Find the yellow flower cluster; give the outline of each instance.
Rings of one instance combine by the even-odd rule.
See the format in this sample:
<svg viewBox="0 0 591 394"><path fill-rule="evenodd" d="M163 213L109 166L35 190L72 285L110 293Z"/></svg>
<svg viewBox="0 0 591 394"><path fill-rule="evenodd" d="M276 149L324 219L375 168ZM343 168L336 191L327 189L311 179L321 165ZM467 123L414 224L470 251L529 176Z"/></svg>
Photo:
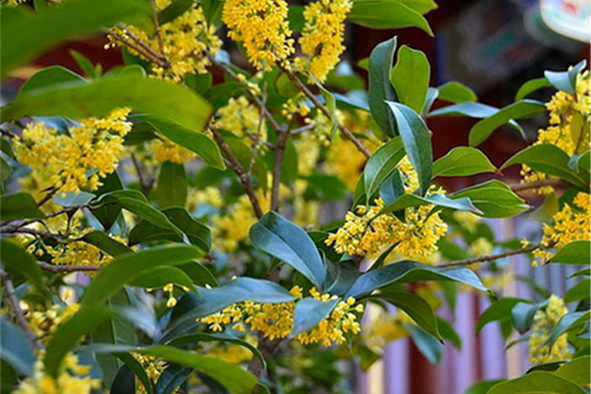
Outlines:
<svg viewBox="0 0 591 394"><path fill-rule="evenodd" d="M538 130L538 138L534 145L544 143L553 144L566 152L569 156L589 149L589 134L585 135L585 124L589 124L591 112L591 81L590 74L588 71L577 76L576 91L574 95L559 90L546 105L549 115L549 127ZM524 164L521 171L523 177L522 184L547 179L548 175L533 170ZM538 193L546 194L554 190L549 185L537 189Z"/></svg>
<svg viewBox="0 0 591 394"><path fill-rule="evenodd" d="M70 128L67 134L51 128L40 122L30 123L23 131L22 138L15 138L14 150L17 158L20 163L27 165L33 170L30 176L38 187L42 189L53 187L63 192L72 192L76 193L83 189L90 191L96 190L101 184L100 179L115 171L117 164L125 150L123 144L123 138L131 129L131 123L125 121L130 109L116 109L104 118L89 118L81 120L79 125Z"/></svg>
<svg viewBox="0 0 591 394"><path fill-rule="evenodd" d="M262 142L267 140L267 127L260 115L260 110L248 101L247 97L241 96L237 98L230 98L228 104L218 110L219 119L217 121L215 127L218 129L223 129L231 132L240 137L244 137L253 136L245 140L252 145L255 141Z"/></svg>
<svg viewBox="0 0 591 394"><path fill-rule="evenodd" d="M253 354L248 348L237 344L224 344L215 342L205 343L203 350L207 355L238 364L252 360ZM257 346L258 341L255 335L245 335L244 340L253 346Z"/></svg>
<svg viewBox="0 0 591 394"><path fill-rule="evenodd" d="M481 221L481 217L471 212L467 211L455 211L453 214L453 218L463 227L469 231L474 232Z"/></svg>
<svg viewBox="0 0 591 394"><path fill-rule="evenodd" d="M235 41L243 43L248 59L254 67L260 70L269 70L275 63L279 62L286 66L284 60L294 52L293 39L289 38L291 34L287 18L288 14L288 3L284 0L225 0L222 12L222 20L229 29L228 36Z"/></svg>
<svg viewBox="0 0 591 394"><path fill-rule="evenodd" d="M370 321L367 326L364 326L363 333L363 340L369 348L377 352L381 352L388 343L404 337L409 334L402 324L414 324L413 320L403 311L399 311L395 314L382 312Z"/></svg>
<svg viewBox="0 0 591 394"><path fill-rule="evenodd" d="M219 188L211 186L213 187L208 187L203 190L200 190L193 187L189 187L188 189L186 207L191 212L195 211L202 204L208 204L212 206L217 208L221 208L224 204L224 200L221 192Z"/></svg>
<svg viewBox="0 0 591 394"><path fill-rule="evenodd" d="M572 356L571 352L568 347L567 334L560 335L552 346L544 345L551 332L562 316L569 313L562 299L552 294L549 300L548 306L545 309L537 311L534 320L534 325L532 329L532 333L529 339L529 345L530 351L529 358L532 363L544 363L567 359Z"/></svg>
<svg viewBox="0 0 591 394"><path fill-rule="evenodd" d="M194 152L190 151L182 146L173 142L166 138L162 137L163 138L156 138L150 141L145 145L149 156L157 163L161 164L167 161L178 164L184 164L197 156Z"/></svg>
<svg viewBox="0 0 591 394"><path fill-rule="evenodd" d="M145 355L136 353L132 353L133 357L139 362L145 371L149 379L153 385L155 385L163 372L167 365L167 362L150 355ZM147 394L147 392L143 385L136 376L135 381L136 391L135 389L135 394ZM174 393L178 393L178 389L172 392Z"/></svg>
<svg viewBox="0 0 591 394"><path fill-rule="evenodd" d="M306 98L302 93L298 93L298 94L290 98L282 105L282 109L281 113L286 119L290 120L296 115L303 117L307 116L310 112L310 108L306 103Z"/></svg>
<svg viewBox="0 0 591 394"><path fill-rule="evenodd" d="M591 240L591 206L590 193L579 192L575 197L573 201L574 208L567 204L553 216L554 221L554 225L544 224L543 229L544 233L541 242L541 248L534 251L534 255L539 262L545 262L551 258L553 254L549 249L559 250L568 244L575 241L582 240ZM537 261L534 261L533 266L537 265Z"/></svg>
<svg viewBox="0 0 591 394"><path fill-rule="evenodd" d="M70 353L65 358L60 368L60 373L56 379L44 372L44 365L42 360L36 360L33 376L28 378L21 382L13 394L90 394L93 389L99 389L101 386L100 380L91 378L87 376L82 377L90 372L91 367L78 365L78 357Z"/></svg>
<svg viewBox="0 0 591 394"><path fill-rule="evenodd" d="M245 332L247 325L252 330L261 331L265 337L271 339L285 338L290 335L293 325L295 302L272 304L247 301L242 303L232 305L215 314L197 320L207 323L212 331L223 331L225 326L233 324L232 328ZM363 313L363 304L355 305L356 301L351 297L344 301L340 301L328 317L323 320L315 327L306 332L297 335L294 339L303 344L319 343L326 347L335 344L341 344L346 341L345 333L358 334L361 328L357 321L357 317L353 312ZM314 298L325 302L337 298L328 294L322 295L313 287L309 293ZM298 298L303 298L303 291L299 286L295 286L290 290L291 294Z"/></svg>
<svg viewBox="0 0 591 394"><path fill-rule="evenodd" d="M133 26L126 27L132 35L138 38L154 52L166 59L167 66L157 63L152 63L152 70L156 76L178 82L188 73L203 74L207 73L206 67L210 65L208 54L215 55L222 46L222 42L215 34L216 28L207 24L202 8L195 4L182 14L172 20L160 25L159 31L150 36L142 30ZM171 0L156 0L156 10L160 12L174 2ZM134 41L124 29L115 28L117 34L123 36L129 41ZM137 52L133 48L127 47L130 52L147 60L151 60L142 53ZM122 44L116 37L110 36L111 41L117 45Z"/></svg>
<svg viewBox="0 0 591 394"><path fill-rule="evenodd" d="M437 251L436 243L447 232L447 226L442 220L438 213L430 214L434 205L430 204L405 208L404 222L392 213L378 214L384 207L384 201L379 197L369 209L362 205L356 206L356 212L348 212L345 218L345 224L334 233L330 234L326 241L327 245L334 245L334 249L339 253L347 253L351 255L370 256L376 255L392 245L396 245L392 252L410 259L425 259Z"/></svg>
<svg viewBox="0 0 591 394"><path fill-rule="evenodd" d="M346 47L342 44L345 28L345 19L352 6L352 0L317 0L306 6L304 11L305 25L301 36L298 42L305 57L295 59L295 67L302 71L308 71L321 82L325 80L327 75L339 61L339 57Z"/></svg>
<svg viewBox="0 0 591 394"><path fill-rule="evenodd" d="M486 256L492 254L493 250L493 245L485 237L480 237L471 243L468 248L468 252L475 257L479 257Z"/></svg>
<svg viewBox="0 0 591 394"><path fill-rule="evenodd" d="M35 334L36 338L47 344L50 340L51 336L58 328L61 325L80 310L80 305L75 303L63 308L58 305L53 305L48 309L41 311L30 311L25 315L32 332Z"/></svg>

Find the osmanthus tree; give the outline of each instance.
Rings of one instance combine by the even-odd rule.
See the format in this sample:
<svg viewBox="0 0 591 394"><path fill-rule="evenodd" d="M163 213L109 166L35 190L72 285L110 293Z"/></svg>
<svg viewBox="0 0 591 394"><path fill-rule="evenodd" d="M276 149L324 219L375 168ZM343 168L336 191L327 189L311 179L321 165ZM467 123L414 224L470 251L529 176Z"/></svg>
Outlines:
<svg viewBox="0 0 591 394"><path fill-rule="evenodd" d="M457 291L476 291L491 297L492 305L481 316L477 329L498 320L506 339L516 330L530 345L533 368L520 379L478 383L470 393L532 392L583 393L589 382L589 146L590 78L583 62L563 72L548 71L519 88L514 103L499 109L478 103L472 90L455 82L429 87L430 67L425 55L392 39L380 44L359 65L368 70L369 86L341 60L345 22L376 28L416 27L432 34L423 15L436 7L432 0L314 0L303 6L289 6L285 0L100 0L28 1L10 0L1 7L1 72L4 79L56 44L102 31L109 36L105 51L121 51L126 64L103 73L101 66L72 51L84 76L55 65L33 72L13 100L1 108L1 277L3 282L1 361L2 392L59 393L286 392L349 392L351 375L342 367L355 362L366 368L378 359L385 343L408 335L431 362L438 362L442 341L461 346L451 324L435 313L443 306L453 310ZM573 264L582 266L568 293L544 297L543 301L501 297L504 284L513 281L506 256L532 253L535 264ZM518 119L549 114L548 127L538 131L537 140L497 169L477 146L505 123L524 135ZM466 116L480 119L470 130L470 146L456 147L434 162L427 119L440 116ZM498 241L482 218L510 218L534 209L519 194L527 190L547 195L532 216L541 222L537 239ZM433 182L434 178L471 175L489 172L491 180L451 192ZM254 71L246 71L230 62L221 37L236 46ZM524 181L516 185L504 184L500 171L520 164ZM546 104L527 98L532 92L550 86L556 90ZM212 70L223 74L224 81L212 85ZM434 111L430 107L437 98L450 104ZM377 312L360 323L369 304ZM338 213L336 202L350 207L348 214Z"/></svg>

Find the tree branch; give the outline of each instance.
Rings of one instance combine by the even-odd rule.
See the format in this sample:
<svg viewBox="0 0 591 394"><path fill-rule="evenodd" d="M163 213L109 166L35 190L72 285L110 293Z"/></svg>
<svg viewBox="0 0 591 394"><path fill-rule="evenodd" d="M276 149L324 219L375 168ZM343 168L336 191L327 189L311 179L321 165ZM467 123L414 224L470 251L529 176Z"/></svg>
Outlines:
<svg viewBox="0 0 591 394"><path fill-rule="evenodd" d="M271 210L278 212L279 210L279 192L281 180L283 160L287 141L290 135L290 128L280 133L277 140L274 158L273 173L271 196Z"/></svg>
<svg viewBox="0 0 591 394"><path fill-rule="evenodd" d="M492 261L510 256L522 254L526 253L531 252L541 247L541 245L537 244L524 248L516 250L509 251L498 254L478 257L462 260L439 265L436 267L450 267L470 265L476 263Z"/></svg>
<svg viewBox="0 0 591 394"><path fill-rule="evenodd" d="M281 67L280 68L288 77L296 87L306 95L323 114L329 118L332 118L332 114L330 112L318 99L307 87L307 86L300 81L295 74ZM337 122L337 127L342 134L353 143L362 154L367 158L371 157L371 153L369 151L353 134L349 129L339 122Z"/></svg>
<svg viewBox="0 0 591 394"><path fill-rule="evenodd" d="M45 262L39 261L37 262L41 269L54 273L70 273L75 272L96 271L101 270L105 265L56 265L47 263Z"/></svg>
<svg viewBox="0 0 591 394"><path fill-rule="evenodd" d="M256 216L260 219L263 215L261 207L255 192L250 183L250 180L243 167L238 160L219 132L215 127L211 127L211 131L215 140L218 144L228 160L230 166L238 176L248 196Z"/></svg>
<svg viewBox="0 0 591 394"><path fill-rule="evenodd" d="M516 192L540 188L546 186L562 186L566 185L564 181L560 179L556 178L547 179L525 183L521 183L509 185L512 191Z"/></svg>

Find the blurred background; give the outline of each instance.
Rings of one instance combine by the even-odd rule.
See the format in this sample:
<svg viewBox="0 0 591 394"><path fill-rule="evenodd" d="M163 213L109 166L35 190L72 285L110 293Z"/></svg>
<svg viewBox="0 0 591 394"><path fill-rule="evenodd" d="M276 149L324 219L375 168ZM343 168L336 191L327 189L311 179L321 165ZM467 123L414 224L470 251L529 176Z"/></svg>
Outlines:
<svg viewBox="0 0 591 394"><path fill-rule="evenodd" d="M512 102L518 87L527 80L542 77L544 70L564 70L589 56L591 1L581 0L437 0L438 8L426 16L436 36L432 37L417 29L375 30L349 25L346 38L347 51L337 72L344 74L355 73L366 79L366 72L356 64L368 56L376 44L397 35L399 46L405 44L426 53L432 63L431 86L438 86L448 81L460 81L475 90L481 102L499 107ZM505 351L505 344L497 324L487 325L479 335L475 335L475 321L489 303L488 298L474 293L461 293L458 298L454 316L444 308L439 312L451 318L462 342L461 351L448 344L443 347L440 364L433 366L407 337L390 343L384 350L384 357L365 372L349 364L342 367L350 376L352 390L359 394L448 394L463 393L475 381L519 376L529 368L527 343L520 343ZM47 53L5 83L2 89L2 101L13 99L23 81L37 69L45 66L59 64L76 71L80 71L69 52L75 49L106 70L123 63L118 51L105 51L106 37L93 37L66 44ZM535 299L545 298L525 282L529 280L560 296L573 284L562 279L569 275L568 266L547 266L533 269L527 257L519 256L507 261L506 267L514 276L523 278L504 287L503 295ZM511 129L498 131L480 147L498 166L515 153L536 139L538 129L545 126L546 118L522 121L529 141L525 141ZM475 121L469 118L438 118L429 120L428 124L433 133L434 157L439 158L455 146L468 145L468 131ZM513 220L488 221L498 241L515 237L533 239L539 238L539 226L523 215ZM450 190L489 179L485 177L446 178L441 182ZM504 182L515 183L520 179L516 166L502 174ZM237 51L230 51L233 62L246 68L250 67ZM533 97L546 102L552 93L550 89L537 91ZM523 195L533 205L541 203L540 196ZM289 4L306 4L300 0Z"/></svg>

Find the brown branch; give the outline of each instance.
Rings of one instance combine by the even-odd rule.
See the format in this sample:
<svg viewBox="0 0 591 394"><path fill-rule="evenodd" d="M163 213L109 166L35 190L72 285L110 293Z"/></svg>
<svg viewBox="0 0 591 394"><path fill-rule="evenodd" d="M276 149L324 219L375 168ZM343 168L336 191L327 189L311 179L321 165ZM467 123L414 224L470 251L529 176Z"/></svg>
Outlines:
<svg viewBox="0 0 591 394"><path fill-rule="evenodd" d="M256 216L260 219L263 215L261 207L255 192L250 182L249 178L244 169L230 148L224 140L222 136L216 128L212 126L211 130L215 140L225 155L231 168L233 169L238 176L248 196Z"/></svg>
<svg viewBox="0 0 591 394"><path fill-rule="evenodd" d="M68 273L75 272L96 271L100 270L105 266L101 265L57 265L46 263L47 262L38 261L38 264L43 270L55 273Z"/></svg>
<svg viewBox="0 0 591 394"><path fill-rule="evenodd" d="M512 191L516 192L540 188L546 186L562 186L566 183L560 179L554 178L547 179L525 183L522 183L509 185Z"/></svg>
<svg viewBox="0 0 591 394"><path fill-rule="evenodd" d="M453 262L439 265L436 267L450 267L470 265L476 263L492 261L510 256L522 254L526 253L531 252L541 247L541 245L537 244L539 245L534 245L521 249L504 252L499 254L477 257Z"/></svg>
<svg viewBox="0 0 591 394"><path fill-rule="evenodd" d="M276 145L274 161L273 168L273 174L271 196L271 210L278 212L279 210L279 192L281 180L282 168L284 155L287 142L290 135L290 128L284 131L279 133Z"/></svg>
<svg viewBox="0 0 591 394"><path fill-rule="evenodd" d="M45 196L38 202L37 201L37 206L40 207L52 199L57 192L59 190L55 188L51 188Z"/></svg>
<svg viewBox="0 0 591 394"><path fill-rule="evenodd" d="M119 27L131 38L134 40L132 41L120 34L116 31L112 29L108 30L108 34L110 35L117 41L124 44L135 51L142 56L150 61L157 64L162 67L167 69L170 68L170 63L164 58L160 55L155 52L144 43L132 33L128 30L124 28Z"/></svg>
<svg viewBox="0 0 591 394"><path fill-rule="evenodd" d="M9 274L3 271L0 274L5 291L6 298L7 298L15 315L17 322L22 327L25 332L30 338L33 344L36 349L42 349L43 345L38 341L35 335L29 326L29 325L20 306L19 302L16 296L15 289L13 283Z"/></svg>
<svg viewBox="0 0 591 394"><path fill-rule="evenodd" d="M32 235L44 238L48 238L63 242L69 240L66 236L59 234L52 233L48 231L39 230L35 229L27 228L20 228L12 229L10 228L6 229L6 228L1 230L1 233L8 234L25 234Z"/></svg>
<svg viewBox="0 0 591 394"><path fill-rule="evenodd" d="M150 0L153 12L153 21L156 28L156 35L158 42L160 51L163 56L165 56L164 53L164 45L161 33L161 28L160 23L158 17L158 11L156 5L155 0Z"/></svg>
<svg viewBox="0 0 591 394"><path fill-rule="evenodd" d="M329 110L324 106L312 92L308 89L306 85L299 80L295 74L281 67L280 68L294 84L301 91L306 95L323 114L329 118L333 117ZM337 123L337 127L342 134L353 143L362 154L367 158L371 157L371 153L369 151L353 134L349 129L339 122L335 120Z"/></svg>

